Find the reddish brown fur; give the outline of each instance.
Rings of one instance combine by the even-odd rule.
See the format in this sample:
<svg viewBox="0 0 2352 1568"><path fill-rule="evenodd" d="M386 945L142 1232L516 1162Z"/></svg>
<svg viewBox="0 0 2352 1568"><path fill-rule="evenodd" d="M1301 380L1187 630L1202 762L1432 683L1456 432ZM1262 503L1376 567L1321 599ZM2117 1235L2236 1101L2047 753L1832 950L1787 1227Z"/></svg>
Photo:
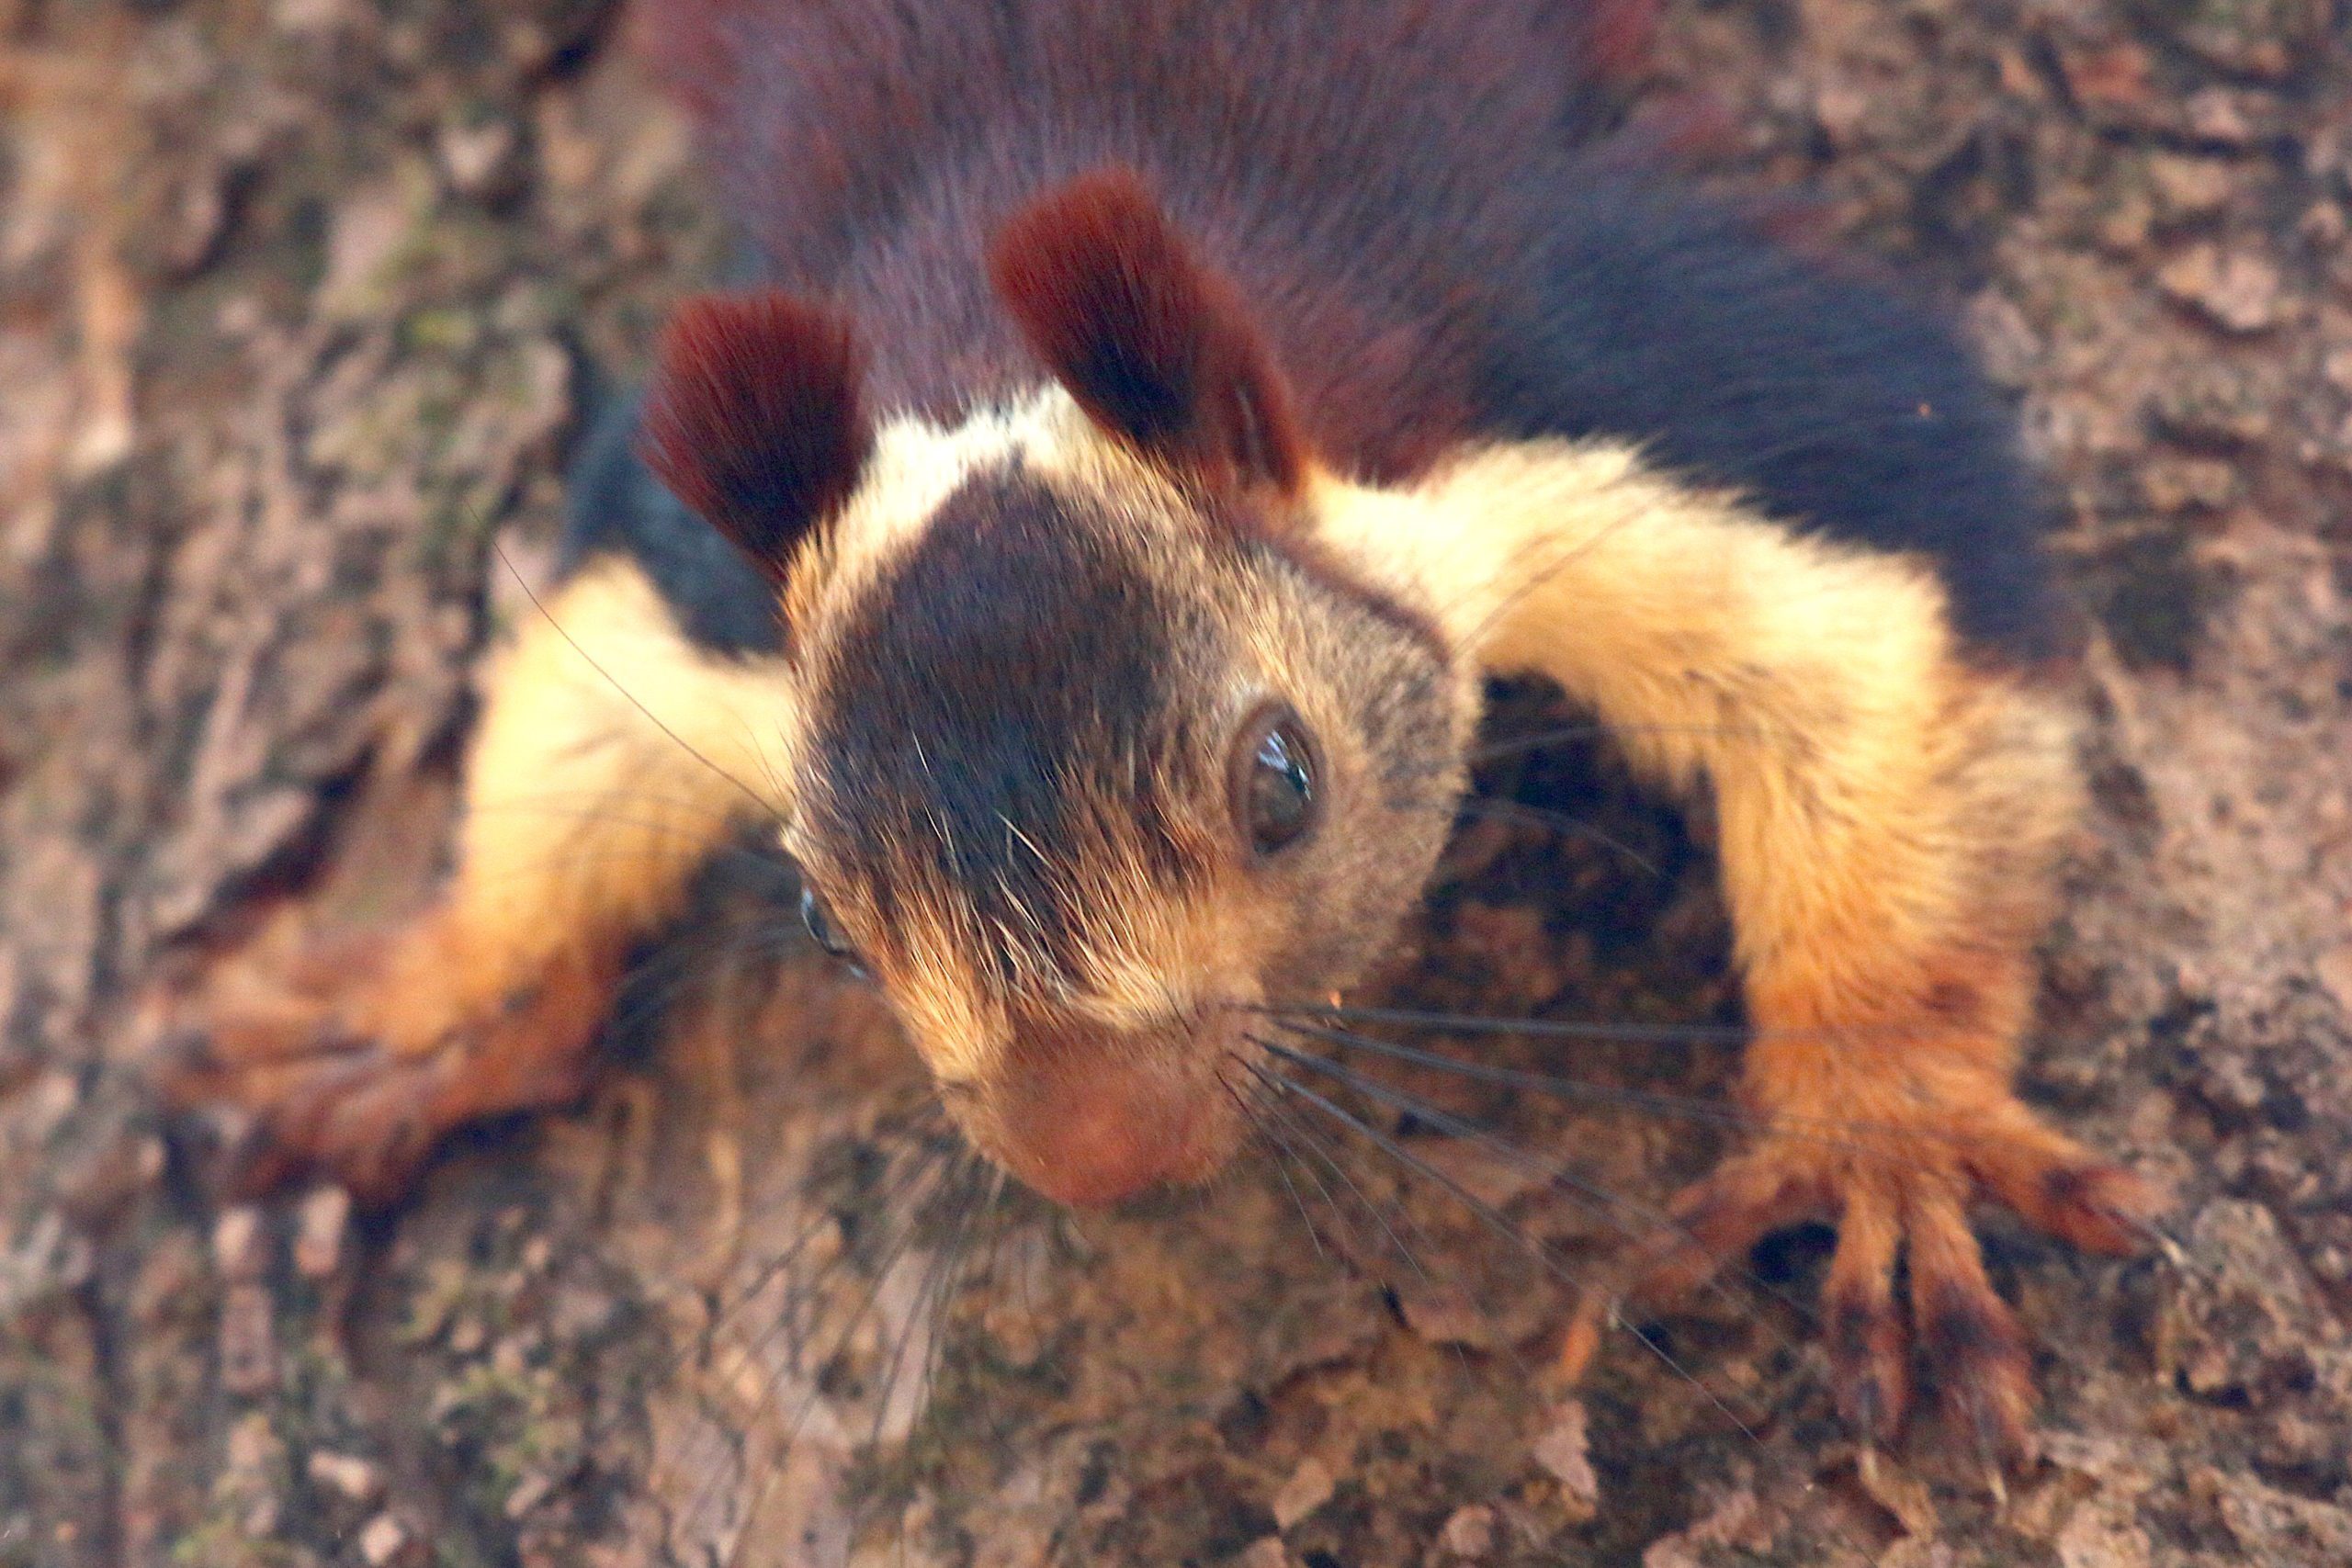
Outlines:
<svg viewBox="0 0 2352 1568"><path fill-rule="evenodd" d="M657 66L673 91L702 118L714 118L726 104L736 79L741 35L757 28L756 6L742 0L665 0L661 6L640 5L632 8L630 31L636 51ZM1566 71L1588 78L1595 90L1633 88L1648 73L1653 63L1661 6L1658 0L1590 0L1573 8L1561 32L1559 56Z"/></svg>
<svg viewBox="0 0 2352 1568"><path fill-rule="evenodd" d="M664 333L647 401L640 440L649 464L678 497L732 541L765 573L780 583L793 547L808 530L848 499L875 438L863 397L864 355L846 319L774 290L749 294L701 296L680 306Z"/></svg>
<svg viewBox="0 0 2352 1568"><path fill-rule="evenodd" d="M1210 491L1269 484L1285 494L1296 490L1306 460L1290 395L1271 360L1260 333L1228 281L1202 265L1133 171L1112 169L1082 176L1026 207L1003 227L989 252L990 276L1034 349L1087 413L1148 457Z"/></svg>
<svg viewBox="0 0 2352 1568"><path fill-rule="evenodd" d="M1635 82L1648 70L1654 53L1659 11L1658 0L1589 0L1577 19L1577 57L1600 80Z"/></svg>
<svg viewBox="0 0 2352 1568"><path fill-rule="evenodd" d="M1114 164L1138 170L1200 255L1255 305L1273 357L1289 372L1306 436L1346 472L1394 479L1425 469L1470 429L1479 395L1476 323L1532 290L1547 211L1543 187L1575 148L1612 124L1641 51L1652 0L1509 0L1431 6L1418 0L1304 0L1290 6L1237 6L1218 0L1050 0L1015 6L701 0L661 6L651 42L701 118L731 206L779 283L836 300L876 325L873 389L878 406L908 406L943 419L1035 381L1034 364L985 286L985 239L1041 191Z"/></svg>

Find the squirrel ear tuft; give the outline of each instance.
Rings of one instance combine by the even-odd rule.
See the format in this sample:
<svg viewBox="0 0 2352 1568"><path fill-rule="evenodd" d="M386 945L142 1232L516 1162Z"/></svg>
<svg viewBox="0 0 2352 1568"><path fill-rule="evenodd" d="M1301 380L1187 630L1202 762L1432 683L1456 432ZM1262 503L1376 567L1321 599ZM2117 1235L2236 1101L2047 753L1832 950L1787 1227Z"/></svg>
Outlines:
<svg viewBox="0 0 2352 1568"><path fill-rule="evenodd" d="M1295 490L1305 468L1305 451L1286 387L1233 284L1197 259L1136 173L1117 167L1079 177L1029 204L1004 225L989 250L990 276L1027 341L1083 410L1097 423L1183 479L1215 488L1237 484Z"/></svg>
<svg viewBox="0 0 2352 1568"><path fill-rule="evenodd" d="M663 333L642 417L639 446L651 468L676 495L773 578L781 581L796 545L849 499L875 442L863 395L864 358L849 322L837 313L775 291L697 296L680 305Z"/></svg>

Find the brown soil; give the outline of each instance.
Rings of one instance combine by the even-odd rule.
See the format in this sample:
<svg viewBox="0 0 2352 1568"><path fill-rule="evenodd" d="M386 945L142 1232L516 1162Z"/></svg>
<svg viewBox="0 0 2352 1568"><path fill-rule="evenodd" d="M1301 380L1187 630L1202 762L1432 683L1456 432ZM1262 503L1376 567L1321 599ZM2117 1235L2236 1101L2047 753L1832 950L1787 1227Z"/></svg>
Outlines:
<svg viewBox="0 0 2352 1568"><path fill-rule="evenodd" d="M547 557L562 453L600 373L628 374L669 298L711 272L719 247L676 121L631 73L600 0L4 0L0 16L0 1563L765 1563L1373 1565L1441 1563L2343 1564L2352 1554L2352 71L2341 0L1771 0L1673 7L1661 89L1703 91L1740 130L1728 183L1817 195L1819 230L1940 292L2018 400L2065 507L2064 557L2097 630L2081 687L2099 806L2056 934L2029 1090L2073 1129L2175 1187L2177 1258L2091 1262L1996 1227L1994 1268L2040 1344L2046 1452L1995 1502L1966 1444L1928 1418L1872 1470L1836 1433L1806 1317L1823 1238L1781 1237L1732 1287L1611 1341L1594 1382L1571 1397L1533 1365L1570 1292L1431 1178L1341 1145L1156 1214L1070 1224L1007 1200L973 1220L953 1156L931 1153L919 1077L867 995L784 937L789 874L752 848L638 982L585 1108L467 1138L399 1214L358 1224L331 1190L223 1211L202 1200L203 1140L167 1136L135 1074L154 987L232 951L263 962L307 929L382 919L430 880L479 655ZM1733 1018L1704 838L1630 793L1602 751L1574 744L1496 765L1487 788L1583 821L1475 820L1387 995L1482 1014L1719 1024ZM1389 1113L1378 1124L1574 1266L1723 1146L1717 1105L1732 1047L1497 1037L1444 1046L1596 1086L1555 1102L1387 1073L1611 1194L1597 1201ZM1574 721L1521 693L1498 713L1498 737Z"/></svg>

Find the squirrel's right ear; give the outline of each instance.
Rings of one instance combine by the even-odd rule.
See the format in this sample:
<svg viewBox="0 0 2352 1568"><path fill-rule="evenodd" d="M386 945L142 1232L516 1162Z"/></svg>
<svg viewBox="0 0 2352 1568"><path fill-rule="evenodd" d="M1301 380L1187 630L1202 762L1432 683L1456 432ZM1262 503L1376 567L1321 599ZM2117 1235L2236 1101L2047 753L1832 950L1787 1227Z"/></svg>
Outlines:
<svg viewBox="0 0 2352 1568"><path fill-rule="evenodd" d="M745 553L764 573L780 581L797 543L849 499L876 439L863 395L864 358L849 322L837 313L775 291L693 297L678 308L664 333L644 407L639 444L646 461L675 495Z"/></svg>

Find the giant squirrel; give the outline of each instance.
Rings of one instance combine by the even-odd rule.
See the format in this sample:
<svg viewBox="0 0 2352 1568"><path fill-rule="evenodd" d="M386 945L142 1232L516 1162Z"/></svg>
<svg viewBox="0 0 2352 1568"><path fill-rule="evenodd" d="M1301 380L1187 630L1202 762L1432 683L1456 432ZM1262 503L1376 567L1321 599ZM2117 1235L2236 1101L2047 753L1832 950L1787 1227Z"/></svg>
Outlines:
<svg viewBox="0 0 2352 1568"><path fill-rule="evenodd" d="M1313 1009L1374 960L1437 863L1489 674L1555 680L1662 785L1711 799L1752 1030L1739 1092L1757 1130L1588 1303L1574 1356L1607 1304L1686 1290L1770 1229L1811 1218L1838 1225L1823 1314L1839 1410L1871 1441L1902 1420L1914 1339L1981 1435L2010 1453L2026 1444L2032 1399L2021 1333L1988 1281L1967 1212L1989 1202L2077 1246L2125 1251L2143 1235L2153 1195L2030 1111L2010 1082L2077 787L2037 498L2006 416L1937 322L1835 265L1786 254L1606 135L1650 8L1645 1L1027 0L1006 6L701 0L662 8L657 42L696 107L753 255L754 283L680 307L640 406L594 441L576 477L563 581L498 661L469 757L456 872L438 904L352 964L313 965L273 998L215 1012L174 1070L178 1093L255 1111L278 1157L388 1197L448 1128L571 1096L632 943L678 912L691 874L742 823L772 820L805 874L810 927L886 993L973 1144L1050 1199L1095 1205L1215 1172L1245 1132L1236 1084L1287 1009ZM554 779L579 810L528 810Z"/></svg>

